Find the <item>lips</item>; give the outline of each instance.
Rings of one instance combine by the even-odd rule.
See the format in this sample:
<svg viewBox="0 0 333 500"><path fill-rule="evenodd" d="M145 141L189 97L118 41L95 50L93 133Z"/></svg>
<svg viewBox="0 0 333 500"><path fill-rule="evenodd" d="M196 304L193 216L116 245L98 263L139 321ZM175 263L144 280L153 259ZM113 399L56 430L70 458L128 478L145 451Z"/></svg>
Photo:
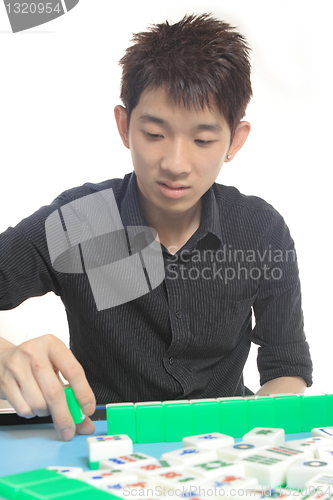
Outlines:
<svg viewBox="0 0 333 500"><path fill-rule="evenodd" d="M186 186L179 184L174 184L170 182L160 182L158 183L166 186L171 189L179 189L188 188L188 186Z"/></svg>
<svg viewBox="0 0 333 500"><path fill-rule="evenodd" d="M186 186L176 183L167 182L167 183L162 182L158 182L157 184L162 194L168 198L174 198L172 199L180 198L186 195L190 188Z"/></svg>

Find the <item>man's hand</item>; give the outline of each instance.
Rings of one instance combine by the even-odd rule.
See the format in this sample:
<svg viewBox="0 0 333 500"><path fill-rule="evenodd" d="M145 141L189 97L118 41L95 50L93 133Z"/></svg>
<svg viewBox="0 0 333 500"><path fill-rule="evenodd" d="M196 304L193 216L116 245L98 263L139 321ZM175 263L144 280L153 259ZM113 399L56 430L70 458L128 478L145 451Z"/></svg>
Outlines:
<svg viewBox="0 0 333 500"><path fill-rule="evenodd" d="M72 439L76 431L80 434L90 434L94 432L94 425L88 417L95 411L95 397L87 381L82 367L62 341L51 335L47 335L24 342L17 347L3 339L0 339L0 399L7 399L19 415L28 418L51 415L56 429L63 440L67 441ZM83 411L87 416L83 422L75 426L68 408L63 386L59 376L59 371L68 380Z"/></svg>
<svg viewBox="0 0 333 500"><path fill-rule="evenodd" d="M280 378L273 379L265 383L259 390L256 394L261 396L266 395L278 394L295 393L304 393L306 386L306 382L302 378L298 377L278 377Z"/></svg>

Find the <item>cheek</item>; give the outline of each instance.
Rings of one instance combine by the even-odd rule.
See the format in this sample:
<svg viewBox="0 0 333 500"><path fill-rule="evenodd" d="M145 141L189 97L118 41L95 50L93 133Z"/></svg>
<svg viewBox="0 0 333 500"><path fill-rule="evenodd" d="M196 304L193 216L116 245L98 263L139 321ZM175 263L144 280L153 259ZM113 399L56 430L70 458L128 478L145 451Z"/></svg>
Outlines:
<svg viewBox="0 0 333 500"><path fill-rule="evenodd" d="M139 138L134 135L130 137L130 149L133 163L134 167L138 167L139 168L143 165L145 164L145 150L144 146L140 140L140 138Z"/></svg>
<svg viewBox="0 0 333 500"><path fill-rule="evenodd" d="M138 143L136 144L132 143L131 153L132 155L133 164L139 168L150 169L155 167L159 165L160 160L160 156L159 152L150 147L145 143Z"/></svg>
<svg viewBox="0 0 333 500"><path fill-rule="evenodd" d="M146 171L152 169L156 164L153 157L146 151L144 150L137 150L133 152L132 151L132 155L133 165L142 171Z"/></svg>
<svg viewBox="0 0 333 500"><path fill-rule="evenodd" d="M198 174L203 180L210 181L211 179L215 180L221 169L223 162L220 155L216 155L212 154L205 158L205 162L199 163L197 170Z"/></svg>

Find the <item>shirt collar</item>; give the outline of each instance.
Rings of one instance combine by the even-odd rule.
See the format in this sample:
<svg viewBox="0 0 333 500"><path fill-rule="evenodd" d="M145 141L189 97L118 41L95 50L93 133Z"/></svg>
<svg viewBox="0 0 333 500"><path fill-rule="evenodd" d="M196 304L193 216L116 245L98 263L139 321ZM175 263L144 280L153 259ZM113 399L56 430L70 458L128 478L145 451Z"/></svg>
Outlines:
<svg viewBox="0 0 333 500"><path fill-rule="evenodd" d="M138 190L136 174L133 172L130 176L126 193L121 203L121 216L124 226L149 226L141 210L138 199ZM214 191L214 185L202 196L202 213L200 226L198 230L200 240L208 233L215 235L222 243L221 224L219 210Z"/></svg>
<svg viewBox="0 0 333 500"><path fill-rule="evenodd" d="M214 183L213 186L203 195L202 200L202 213L201 220L200 229L204 234L210 233L214 235L222 242L222 237L220 216L219 209L216 199L214 191Z"/></svg>
<svg viewBox="0 0 333 500"><path fill-rule="evenodd" d="M130 176L128 186L124 197L121 203L120 212L122 220L124 226L149 226L141 210L138 199L138 189L136 175L134 172Z"/></svg>

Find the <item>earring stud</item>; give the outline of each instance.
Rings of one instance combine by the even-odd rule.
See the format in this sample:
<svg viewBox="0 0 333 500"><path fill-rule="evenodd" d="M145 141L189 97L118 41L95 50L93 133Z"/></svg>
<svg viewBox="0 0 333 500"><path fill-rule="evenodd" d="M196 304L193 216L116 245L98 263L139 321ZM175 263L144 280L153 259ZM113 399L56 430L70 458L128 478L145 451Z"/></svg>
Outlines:
<svg viewBox="0 0 333 500"><path fill-rule="evenodd" d="M228 161L231 157L231 155L227 155L226 159L227 157Z"/></svg>

